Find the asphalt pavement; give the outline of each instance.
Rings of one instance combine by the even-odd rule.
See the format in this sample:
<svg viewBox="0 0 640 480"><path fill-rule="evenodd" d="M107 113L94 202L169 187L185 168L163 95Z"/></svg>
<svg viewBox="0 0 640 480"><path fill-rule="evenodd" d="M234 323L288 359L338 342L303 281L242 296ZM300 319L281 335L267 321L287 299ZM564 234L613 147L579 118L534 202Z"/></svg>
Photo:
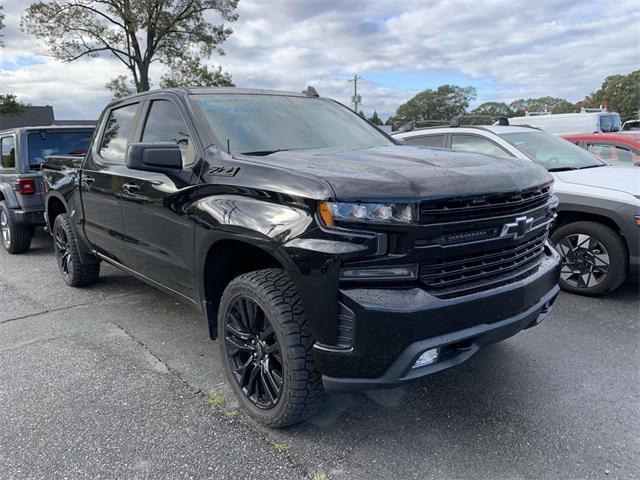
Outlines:
<svg viewBox="0 0 640 480"><path fill-rule="evenodd" d="M396 389L332 395L326 411L310 421L284 430L267 430L241 412L225 380L217 343L209 340L202 317L196 310L104 264L99 282L85 289L69 289L58 276L48 235L39 232L29 253L13 257L0 248L0 478L162 478L385 479L636 479L640 470L640 302L638 281L631 280L606 298L586 298L562 293L551 314L541 325L483 350L463 365Z"/></svg>

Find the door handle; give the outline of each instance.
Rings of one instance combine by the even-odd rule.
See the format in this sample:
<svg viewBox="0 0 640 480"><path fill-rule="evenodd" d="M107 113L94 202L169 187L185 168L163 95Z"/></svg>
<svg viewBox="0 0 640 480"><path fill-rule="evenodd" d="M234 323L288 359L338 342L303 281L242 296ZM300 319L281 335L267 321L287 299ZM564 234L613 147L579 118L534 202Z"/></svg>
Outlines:
<svg viewBox="0 0 640 480"><path fill-rule="evenodd" d="M122 191L123 189L126 193L133 194L134 194L140 191L140 187L138 184L134 183L127 183L122 186Z"/></svg>
<svg viewBox="0 0 640 480"><path fill-rule="evenodd" d="M82 185L86 187L92 186L95 182L95 179L92 177L84 175L82 175L81 180Z"/></svg>

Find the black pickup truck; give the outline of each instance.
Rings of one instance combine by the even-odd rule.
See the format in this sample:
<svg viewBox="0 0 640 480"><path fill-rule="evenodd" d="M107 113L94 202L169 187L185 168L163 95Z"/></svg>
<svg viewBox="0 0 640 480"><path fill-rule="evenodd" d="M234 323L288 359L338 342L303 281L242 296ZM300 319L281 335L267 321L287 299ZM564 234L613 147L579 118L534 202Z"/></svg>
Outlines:
<svg viewBox="0 0 640 480"><path fill-rule="evenodd" d="M284 426L301 420L320 406L327 390L349 390L392 386L451 367L471 357L481 346L500 341L541 322L558 294L559 257L546 240L557 202L549 173L529 161L401 145L341 104L318 96L314 89L299 93L221 88L152 91L112 102L103 112L87 158L49 157L45 165L46 213L62 278L73 287L96 281L103 260L198 307L203 312L212 339L218 337L228 380L247 412L269 426Z"/></svg>

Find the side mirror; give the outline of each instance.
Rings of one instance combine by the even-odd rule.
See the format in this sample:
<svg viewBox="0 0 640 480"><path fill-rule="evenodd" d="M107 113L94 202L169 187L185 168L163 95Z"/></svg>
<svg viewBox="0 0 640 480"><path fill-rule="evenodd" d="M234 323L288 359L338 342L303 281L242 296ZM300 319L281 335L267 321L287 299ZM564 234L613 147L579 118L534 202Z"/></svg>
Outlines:
<svg viewBox="0 0 640 480"><path fill-rule="evenodd" d="M168 173L175 173L183 169L182 160L182 155L179 146L174 143L131 143L128 148L125 160L126 166L131 169L146 171Z"/></svg>

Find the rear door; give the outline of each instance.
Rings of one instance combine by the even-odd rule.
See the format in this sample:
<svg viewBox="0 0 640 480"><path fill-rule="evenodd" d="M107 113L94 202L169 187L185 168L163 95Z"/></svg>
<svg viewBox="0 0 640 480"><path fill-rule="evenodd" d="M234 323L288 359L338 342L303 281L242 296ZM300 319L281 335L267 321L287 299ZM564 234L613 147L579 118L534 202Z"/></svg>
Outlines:
<svg viewBox="0 0 640 480"><path fill-rule="evenodd" d="M171 95L155 94L145 104L139 141L146 143L176 143L181 147L184 170L176 175L127 169L122 195L129 265L133 270L158 283L191 298L196 298L194 266L194 246L195 224L189 216L190 195L193 175L190 169L200 154L194 141L194 129L180 102Z"/></svg>
<svg viewBox="0 0 640 480"><path fill-rule="evenodd" d="M80 182L85 220L85 233L87 238L98 252L122 264L127 265L125 243L125 227L121 199L123 187L127 180L127 169L125 165L125 154L128 146L136 131L140 102L116 106L105 114L100 131L82 168Z"/></svg>

